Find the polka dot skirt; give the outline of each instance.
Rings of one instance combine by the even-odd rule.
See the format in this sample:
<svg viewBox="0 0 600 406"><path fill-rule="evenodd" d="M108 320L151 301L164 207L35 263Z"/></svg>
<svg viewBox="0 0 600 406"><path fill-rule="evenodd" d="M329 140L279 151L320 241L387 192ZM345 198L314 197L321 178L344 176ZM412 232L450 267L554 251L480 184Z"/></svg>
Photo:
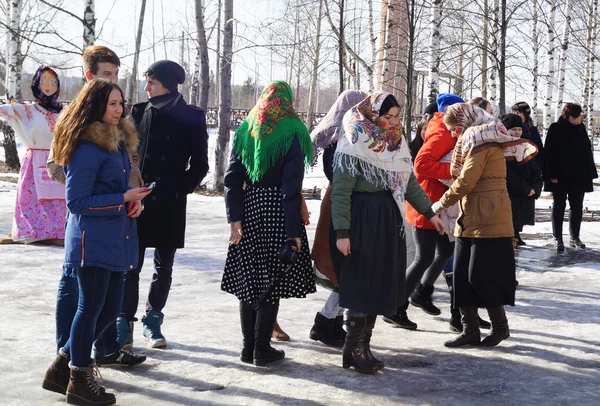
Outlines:
<svg viewBox="0 0 600 406"><path fill-rule="evenodd" d="M278 254L286 240L284 214L280 189L276 187L251 187L245 190L244 203L244 220L242 224L243 234L240 244L229 246L224 273L221 285L221 289L236 296L240 300L251 304L258 299L278 273L286 268L278 259ZM285 273L266 301L271 302L280 298L304 298L307 294L316 292L309 250L308 240L304 226L302 226L302 249L295 263L290 270Z"/></svg>

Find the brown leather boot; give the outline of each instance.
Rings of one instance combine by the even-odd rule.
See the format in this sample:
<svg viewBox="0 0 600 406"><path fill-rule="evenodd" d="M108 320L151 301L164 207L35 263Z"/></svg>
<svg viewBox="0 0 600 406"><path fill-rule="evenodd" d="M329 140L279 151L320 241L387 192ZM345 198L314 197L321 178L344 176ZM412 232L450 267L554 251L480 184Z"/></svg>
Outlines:
<svg viewBox="0 0 600 406"><path fill-rule="evenodd" d="M42 387L47 390L62 394L66 394L66 392L70 377L69 357L60 349L55 359L51 365L47 370L44 376Z"/></svg>
<svg viewBox="0 0 600 406"><path fill-rule="evenodd" d="M373 330L377 319L377 315L367 315L365 329L365 352L368 358L375 362L379 370L384 369L385 365L383 361L377 359L373 354L370 348L370 342L372 335Z"/></svg>
<svg viewBox="0 0 600 406"><path fill-rule="evenodd" d="M488 312L492 325L492 327L489 335L482 340L480 345L484 347L492 347L498 345L502 341L510 336L507 318L503 306L500 306L495 308L487 308Z"/></svg>
<svg viewBox="0 0 600 406"><path fill-rule="evenodd" d="M272 334L272 338L273 338L279 341L288 341L290 340L290 336L282 330L276 320L273 330Z"/></svg>
<svg viewBox="0 0 600 406"><path fill-rule="evenodd" d="M463 327L462 334L455 339L445 342L444 346L451 348L461 347L468 345L479 345L481 338L479 324L479 319L476 306L472 306L470 307L460 307L461 319Z"/></svg>
<svg viewBox="0 0 600 406"><path fill-rule="evenodd" d="M71 369L71 374L66 393L66 399L68 404L84 406L99 406L112 405L116 403L116 399L113 393L105 393L105 388L96 381L94 369L96 364L93 362L87 367L77 367L70 365Z"/></svg>
<svg viewBox="0 0 600 406"><path fill-rule="evenodd" d="M365 332L367 315L358 315L347 312L345 318L346 319L347 333L345 343L343 349L343 368L350 368L352 365L357 372L373 374L379 370L377 363L367 355L365 347Z"/></svg>

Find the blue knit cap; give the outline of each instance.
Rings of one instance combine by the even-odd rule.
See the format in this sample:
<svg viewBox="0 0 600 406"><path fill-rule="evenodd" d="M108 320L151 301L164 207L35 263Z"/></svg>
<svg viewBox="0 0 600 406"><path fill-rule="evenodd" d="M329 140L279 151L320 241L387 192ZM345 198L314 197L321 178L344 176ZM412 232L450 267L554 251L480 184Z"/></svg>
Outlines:
<svg viewBox="0 0 600 406"><path fill-rule="evenodd" d="M437 95L436 100L439 112L444 112L447 107L457 103L464 103L464 100L460 97L453 94L447 93L442 93Z"/></svg>

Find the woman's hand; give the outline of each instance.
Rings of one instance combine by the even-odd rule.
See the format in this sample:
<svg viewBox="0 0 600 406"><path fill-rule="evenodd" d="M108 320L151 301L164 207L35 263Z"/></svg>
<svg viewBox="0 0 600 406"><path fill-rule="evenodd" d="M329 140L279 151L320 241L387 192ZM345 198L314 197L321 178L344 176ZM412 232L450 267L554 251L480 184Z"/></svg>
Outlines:
<svg viewBox="0 0 600 406"><path fill-rule="evenodd" d="M135 201L140 200L140 201L153 191L144 187L138 187L140 188L129 189L124 195L124 202Z"/></svg>
<svg viewBox="0 0 600 406"><path fill-rule="evenodd" d="M241 241L243 234L242 228L242 224L239 220L238 222L231 222L230 225L230 230L231 228L230 234L229 243L234 245L238 245Z"/></svg>
<svg viewBox="0 0 600 406"><path fill-rule="evenodd" d="M558 183L558 179L550 179L550 182L556 184Z"/></svg>
<svg viewBox="0 0 600 406"><path fill-rule="evenodd" d="M296 247L295 251L299 253L301 250L302 243L301 238L297 237L292 237L294 238L288 238L288 240L291 240L295 242L296 246L295 249Z"/></svg>
<svg viewBox="0 0 600 406"><path fill-rule="evenodd" d="M127 216L132 218L136 218L140 216L143 210L143 206L141 201L139 200L134 200L136 201L131 201L128 209Z"/></svg>
<svg viewBox="0 0 600 406"><path fill-rule="evenodd" d="M536 190L532 189L531 190L528 195L528 197L530 197L534 196L536 192L534 191Z"/></svg>
<svg viewBox="0 0 600 406"><path fill-rule="evenodd" d="M341 238L336 240L336 246L341 253L345 256L351 254L351 248L350 250L351 243L349 238Z"/></svg>
<svg viewBox="0 0 600 406"><path fill-rule="evenodd" d="M443 235L445 232L445 226L442 220L436 215L430 219L429 220L434 226L440 235Z"/></svg>

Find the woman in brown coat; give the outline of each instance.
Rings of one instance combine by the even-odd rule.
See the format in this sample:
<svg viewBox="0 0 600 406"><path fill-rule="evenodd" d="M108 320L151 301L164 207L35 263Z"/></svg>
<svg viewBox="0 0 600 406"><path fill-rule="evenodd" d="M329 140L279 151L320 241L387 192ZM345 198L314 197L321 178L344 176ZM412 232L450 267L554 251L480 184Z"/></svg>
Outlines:
<svg viewBox="0 0 600 406"><path fill-rule="evenodd" d="M444 343L448 347L458 347L466 345L494 346L509 336L508 322L504 310L504 305L514 306L515 294L515 264L512 240L514 233L512 222L511 202L506 185L506 156L514 157L518 162L525 162L535 156L537 148L527 140L510 136L501 123L478 107L462 103L448 107L444 120L447 127L458 140L452 159L451 172L456 181L431 208L437 213L459 202L460 211L455 230L456 242L454 266L454 279L455 305L460 309L464 332L457 339ZM491 334L481 342L477 311L478 307L487 308L492 324Z"/></svg>

